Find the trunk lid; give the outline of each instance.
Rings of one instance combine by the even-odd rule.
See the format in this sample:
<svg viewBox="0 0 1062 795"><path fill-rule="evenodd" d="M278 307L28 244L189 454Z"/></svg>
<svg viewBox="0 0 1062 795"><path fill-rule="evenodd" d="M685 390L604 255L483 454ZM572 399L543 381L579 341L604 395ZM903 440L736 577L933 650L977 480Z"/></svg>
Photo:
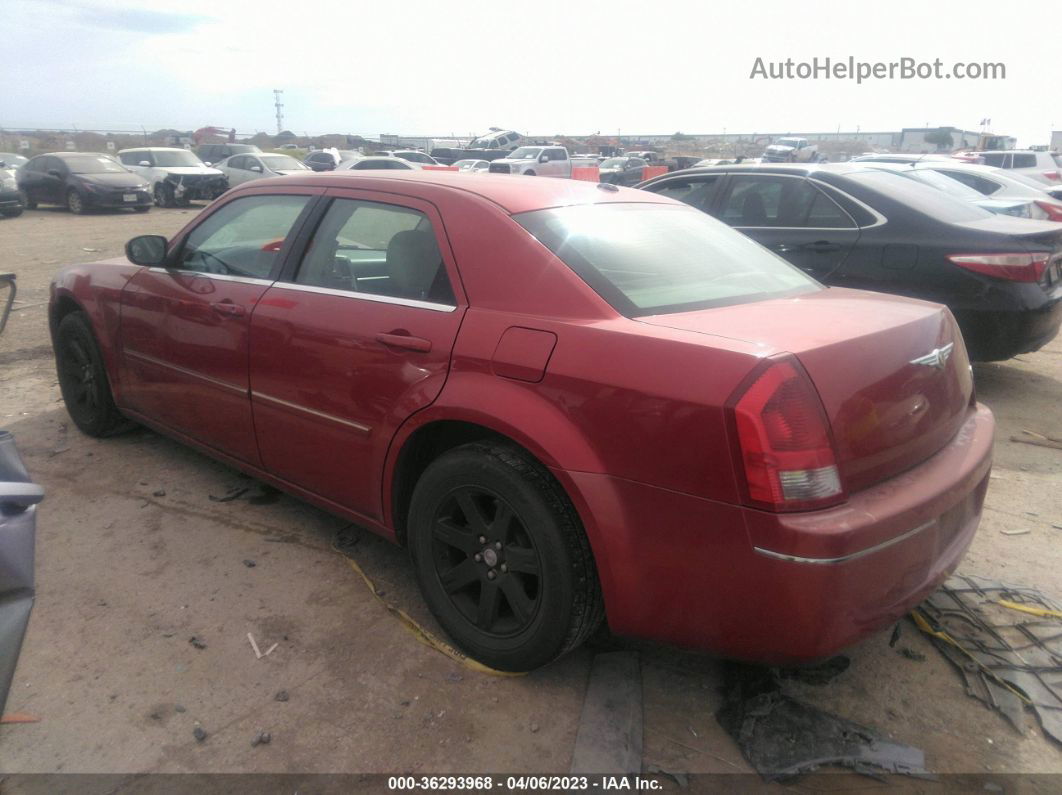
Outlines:
<svg viewBox="0 0 1062 795"><path fill-rule="evenodd" d="M640 322L740 340L760 346L765 357L786 351L795 355L808 373L821 398L832 428L839 468L845 488L852 493L898 474L931 457L953 437L963 422L972 393L972 376L959 329L946 307L926 302L839 288L832 288L809 295L690 312L638 318Z"/></svg>

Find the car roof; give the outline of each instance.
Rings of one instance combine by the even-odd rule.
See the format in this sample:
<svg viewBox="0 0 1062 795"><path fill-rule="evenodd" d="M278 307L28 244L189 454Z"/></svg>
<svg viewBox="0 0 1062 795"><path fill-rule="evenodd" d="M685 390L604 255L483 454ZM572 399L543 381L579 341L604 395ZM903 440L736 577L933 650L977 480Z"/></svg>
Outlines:
<svg viewBox="0 0 1062 795"><path fill-rule="evenodd" d="M723 173L756 173L787 174L799 176L810 176L817 173L847 174L867 171L871 169L872 164L868 162L848 162L842 163L792 164L756 163L727 164L693 167L676 171L654 178L653 182L680 175Z"/></svg>
<svg viewBox="0 0 1062 795"><path fill-rule="evenodd" d="M182 152L189 151L181 147L152 147L147 146L143 147L133 147L120 150L118 153L136 151L178 151Z"/></svg>
<svg viewBox="0 0 1062 795"><path fill-rule="evenodd" d="M411 195L416 195L416 188L424 188L422 198L448 191L482 197L512 214L563 206L608 203L682 204L650 192L626 188L600 188L597 183L578 180L480 174L460 174L456 172L413 169L369 172L347 170L281 177L269 180L271 185L296 184L328 188L347 187L355 189L397 192L399 188L411 189ZM261 186L253 181L245 184L249 190ZM245 186L238 186L235 190L240 191Z"/></svg>

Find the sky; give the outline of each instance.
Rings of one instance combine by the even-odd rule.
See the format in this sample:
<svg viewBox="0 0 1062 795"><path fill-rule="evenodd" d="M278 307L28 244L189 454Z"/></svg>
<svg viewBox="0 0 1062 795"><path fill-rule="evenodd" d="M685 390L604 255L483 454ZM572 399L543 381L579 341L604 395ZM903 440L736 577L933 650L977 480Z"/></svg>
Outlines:
<svg viewBox="0 0 1062 795"><path fill-rule="evenodd" d="M458 136L483 133L492 126L540 135L773 132L878 131L945 125L974 130L989 117L991 132L1016 136L1021 146L1048 143L1051 129L1062 129L1062 109L1050 57L1051 41L1017 18L1042 21L1043 30L1053 29L1058 17L1053 0L1028 0L1005 11L996 1L941 4L895 0L873 3L762 0L756 4L628 0L508 3L376 2L305 0L290 5L236 0L5 0L5 36L0 46L0 128L129 129L235 127L239 133L276 132L272 89L283 89L285 127L299 134L341 133ZM956 62L1003 63L1006 79L984 80L769 80L749 78L756 62L809 61L814 58L873 62L942 60L945 72Z"/></svg>

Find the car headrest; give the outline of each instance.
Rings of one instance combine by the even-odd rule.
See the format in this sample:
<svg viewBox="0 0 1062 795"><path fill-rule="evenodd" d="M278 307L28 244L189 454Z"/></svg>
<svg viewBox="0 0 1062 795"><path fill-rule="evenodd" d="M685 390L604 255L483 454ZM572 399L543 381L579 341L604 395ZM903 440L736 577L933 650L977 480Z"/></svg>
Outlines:
<svg viewBox="0 0 1062 795"><path fill-rule="evenodd" d="M425 230L407 230L395 234L389 243L386 254L386 264L390 281L396 292L404 297L422 300L427 298L442 262L442 258L432 232Z"/></svg>

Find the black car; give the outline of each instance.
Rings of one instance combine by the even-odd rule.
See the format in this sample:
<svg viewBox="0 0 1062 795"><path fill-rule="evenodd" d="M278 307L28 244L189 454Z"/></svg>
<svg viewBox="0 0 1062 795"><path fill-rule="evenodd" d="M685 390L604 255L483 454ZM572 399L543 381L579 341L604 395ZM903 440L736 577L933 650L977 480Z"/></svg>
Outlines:
<svg viewBox="0 0 1062 795"><path fill-rule="evenodd" d="M613 157L605 160L599 164L599 182L630 186L638 184L643 180L643 170L648 164L644 159L637 157Z"/></svg>
<svg viewBox="0 0 1062 795"><path fill-rule="evenodd" d="M23 204L32 210L40 203L65 205L72 213L80 214L89 209L130 207L139 212L147 212L153 204L150 186L141 176L130 171L109 154L63 152L35 156L18 170L17 181Z"/></svg>
<svg viewBox="0 0 1062 795"><path fill-rule="evenodd" d="M196 154L208 166L218 163L234 154L258 153L262 151L258 146L250 144L222 143L220 144L204 144L197 147Z"/></svg>
<svg viewBox="0 0 1062 795"><path fill-rule="evenodd" d="M359 152L351 150L338 150L339 158L338 163L334 154L330 151L323 150L319 150L308 154L302 163L316 172L329 171L335 170L338 164L349 160L358 158L361 156Z"/></svg>
<svg viewBox="0 0 1062 795"><path fill-rule="evenodd" d="M1056 335L1062 322L1062 224L996 215L903 176L853 163L808 165L736 165L684 170L648 180L638 187L688 203L738 229L827 285L882 291L946 304L957 318L972 359L983 361L1001 360L1040 348Z"/></svg>

